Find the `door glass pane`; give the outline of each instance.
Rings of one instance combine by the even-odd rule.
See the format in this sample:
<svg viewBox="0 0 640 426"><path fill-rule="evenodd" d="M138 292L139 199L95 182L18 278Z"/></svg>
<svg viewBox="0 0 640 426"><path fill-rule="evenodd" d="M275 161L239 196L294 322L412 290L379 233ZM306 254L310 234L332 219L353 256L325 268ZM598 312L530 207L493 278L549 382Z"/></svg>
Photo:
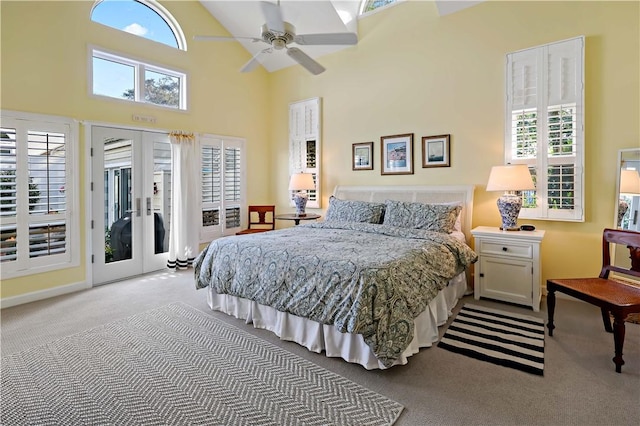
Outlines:
<svg viewBox="0 0 640 426"><path fill-rule="evenodd" d="M131 217L133 205L132 198L132 140L113 138L104 141L104 174L105 178L104 186L105 224L105 263L109 263L122 260L132 259L132 225Z"/></svg>
<svg viewBox="0 0 640 426"><path fill-rule="evenodd" d="M154 141L154 162L153 193L154 231L154 254L163 253L168 252L171 200L171 153L170 142Z"/></svg>

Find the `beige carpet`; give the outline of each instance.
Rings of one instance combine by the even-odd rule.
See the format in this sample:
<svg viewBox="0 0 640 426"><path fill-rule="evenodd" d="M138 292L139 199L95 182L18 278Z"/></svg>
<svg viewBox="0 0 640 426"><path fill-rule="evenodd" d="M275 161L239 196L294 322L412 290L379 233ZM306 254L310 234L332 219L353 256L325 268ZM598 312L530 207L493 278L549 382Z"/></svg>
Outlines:
<svg viewBox="0 0 640 426"><path fill-rule="evenodd" d="M192 270L177 273L161 272L84 291L2 310L1 315L1 351L4 356L178 301L189 304L207 315L230 324L402 404L404 408L397 422L396 426L439 425L540 425L613 426L636 425L640 412L640 325L628 323L624 350L625 365L617 375L613 361L613 336L603 330L601 313L597 307L571 299L558 297L556 308L556 329L552 338L545 337L545 375L541 377L454 354L438 347L425 348L409 359L409 364L384 371L368 371L359 366L311 352L295 343L281 341L270 332L256 329L224 314L212 312L207 305L205 292L195 290ZM546 319L546 306L543 300L540 312L508 304L466 297L458 304L470 303Z"/></svg>
<svg viewBox="0 0 640 426"><path fill-rule="evenodd" d="M306 425L310 426L351 425L390 426L396 421L403 408L400 404L233 326L182 303L173 303L2 358L2 403L0 407L0 419L3 425L146 425Z"/></svg>

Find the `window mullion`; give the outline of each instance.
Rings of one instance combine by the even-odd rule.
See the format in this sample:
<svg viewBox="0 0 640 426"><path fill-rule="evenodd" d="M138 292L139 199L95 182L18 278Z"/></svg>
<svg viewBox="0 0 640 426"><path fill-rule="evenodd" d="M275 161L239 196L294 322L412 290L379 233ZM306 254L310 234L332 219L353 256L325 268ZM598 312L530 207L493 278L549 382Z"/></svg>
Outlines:
<svg viewBox="0 0 640 426"><path fill-rule="evenodd" d="M136 81L135 96L137 102L143 102L146 96L145 75L146 74L145 69L145 64L136 64L135 69L136 77L135 75Z"/></svg>

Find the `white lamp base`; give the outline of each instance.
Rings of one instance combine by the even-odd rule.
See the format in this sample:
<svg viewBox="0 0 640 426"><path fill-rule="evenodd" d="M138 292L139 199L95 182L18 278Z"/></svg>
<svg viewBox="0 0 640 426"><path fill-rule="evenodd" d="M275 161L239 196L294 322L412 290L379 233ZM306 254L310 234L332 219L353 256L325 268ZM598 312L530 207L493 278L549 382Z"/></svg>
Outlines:
<svg viewBox="0 0 640 426"><path fill-rule="evenodd" d="M502 221L502 225L499 229L506 231L517 231L521 229L517 225L517 220L522 204L521 196L511 193L506 193L497 199L497 203L498 209L501 215Z"/></svg>
<svg viewBox="0 0 640 426"><path fill-rule="evenodd" d="M300 217L302 217L306 216L305 209L308 198L308 194L304 192L299 192L294 195L294 202L296 206L296 215Z"/></svg>

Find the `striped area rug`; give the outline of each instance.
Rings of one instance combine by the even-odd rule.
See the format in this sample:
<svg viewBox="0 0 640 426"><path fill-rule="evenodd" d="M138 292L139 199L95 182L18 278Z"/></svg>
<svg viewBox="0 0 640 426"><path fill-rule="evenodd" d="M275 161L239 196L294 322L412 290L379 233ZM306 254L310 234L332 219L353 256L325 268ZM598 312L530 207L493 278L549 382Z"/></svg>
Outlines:
<svg viewBox="0 0 640 426"><path fill-rule="evenodd" d="M544 323L543 319L530 316L517 314L470 304L465 304L450 325L438 345L441 348L481 360L538 375L543 375L544 361Z"/></svg>

